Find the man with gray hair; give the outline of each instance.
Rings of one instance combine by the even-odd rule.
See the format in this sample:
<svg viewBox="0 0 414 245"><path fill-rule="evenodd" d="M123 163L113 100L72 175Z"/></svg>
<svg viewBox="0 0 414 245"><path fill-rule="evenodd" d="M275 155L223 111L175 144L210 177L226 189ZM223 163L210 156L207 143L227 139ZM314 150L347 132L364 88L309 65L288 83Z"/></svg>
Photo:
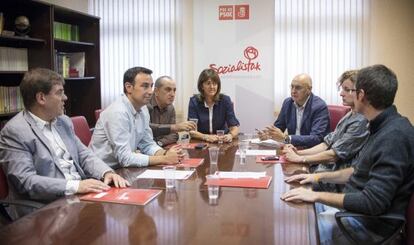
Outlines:
<svg viewBox="0 0 414 245"><path fill-rule="evenodd" d="M155 81L154 92L150 101L147 105L150 116L150 126L153 132L154 139L159 146L165 146L177 142L178 138L177 132L195 130L196 126L194 122L186 121L180 123L176 123L176 119L175 110L173 104L176 92L176 83L170 76L161 76Z"/></svg>

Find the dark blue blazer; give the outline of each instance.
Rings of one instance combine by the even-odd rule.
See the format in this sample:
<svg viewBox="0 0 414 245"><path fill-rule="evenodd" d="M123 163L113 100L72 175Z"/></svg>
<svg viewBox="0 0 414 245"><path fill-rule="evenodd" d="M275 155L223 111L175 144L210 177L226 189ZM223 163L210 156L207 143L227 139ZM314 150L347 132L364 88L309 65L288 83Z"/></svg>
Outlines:
<svg viewBox="0 0 414 245"><path fill-rule="evenodd" d="M301 146L309 148L322 142L324 137L330 132L330 121L328 109L326 103L319 97L311 94L309 99L305 107L301 125L300 135L295 135L296 129L296 108L293 99L290 97L284 100L280 114L274 124L274 126L285 132L286 127L291 138L291 143L296 146Z"/></svg>
<svg viewBox="0 0 414 245"><path fill-rule="evenodd" d="M221 94L219 100L215 102L213 109L213 134L215 134L217 130L225 130L225 134L229 132L229 127L241 125L235 115L234 110L233 104L229 96ZM198 131L205 134L209 134L209 109L205 107L204 102L199 95L195 95L191 97L189 103L188 118L198 118L198 123L197 127Z"/></svg>

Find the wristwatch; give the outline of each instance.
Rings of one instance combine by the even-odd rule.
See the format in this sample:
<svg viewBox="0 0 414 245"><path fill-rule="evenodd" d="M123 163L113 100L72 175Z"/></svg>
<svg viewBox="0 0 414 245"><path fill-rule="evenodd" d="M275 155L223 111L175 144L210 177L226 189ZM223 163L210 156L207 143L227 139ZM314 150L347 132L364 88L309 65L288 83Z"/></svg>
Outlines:
<svg viewBox="0 0 414 245"><path fill-rule="evenodd" d="M286 136L284 140L285 145L286 144L290 144L291 140L289 136L290 135L286 135Z"/></svg>
<svg viewBox="0 0 414 245"><path fill-rule="evenodd" d="M157 143L161 148L163 145L164 144L160 141L157 141Z"/></svg>

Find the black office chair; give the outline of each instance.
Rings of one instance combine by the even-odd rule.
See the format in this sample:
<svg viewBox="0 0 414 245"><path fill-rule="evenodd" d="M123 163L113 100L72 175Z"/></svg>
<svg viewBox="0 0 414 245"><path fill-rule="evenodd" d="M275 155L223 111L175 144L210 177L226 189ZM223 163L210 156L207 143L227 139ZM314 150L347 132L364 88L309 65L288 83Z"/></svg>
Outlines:
<svg viewBox="0 0 414 245"><path fill-rule="evenodd" d="M403 234L404 244L410 245L414 245L414 234L411 233L414 232L414 192L412 195L407 209L405 218L400 216L386 215L370 216L372 215L359 214L345 211L341 212L337 212L335 215L336 221L340 229L346 238L353 244L361 244L361 242L356 239L345 227L342 221L342 218L355 217L362 217L366 219L379 219L388 220L392 222L398 222L399 224L398 228L392 232L382 240L371 244L392 244L397 238L399 234Z"/></svg>
<svg viewBox="0 0 414 245"><path fill-rule="evenodd" d="M6 206L7 207L11 205L15 205L34 208L38 209L44 206L44 204L33 201L25 200L8 200L4 199L8 196L9 191L8 186L6 175L5 175L3 170L0 165L0 223L4 225L5 225L12 222L13 220L9 215L6 210Z"/></svg>

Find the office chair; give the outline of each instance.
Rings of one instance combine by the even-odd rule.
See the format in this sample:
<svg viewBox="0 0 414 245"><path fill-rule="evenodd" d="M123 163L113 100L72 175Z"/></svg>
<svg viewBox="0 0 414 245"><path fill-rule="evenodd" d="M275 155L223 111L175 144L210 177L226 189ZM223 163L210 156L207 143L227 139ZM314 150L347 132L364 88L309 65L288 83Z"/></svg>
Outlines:
<svg viewBox="0 0 414 245"><path fill-rule="evenodd" d="M13 205L28 207L34 208L38 209L44 206L44 204L33 201L27 200L6 200L7 196L8 196L9 192L8 184L6 176L1 166L0 167L0 215L1 219L0 220L3 225L5 225L12 222L13 220L9 215L6 210L6 207Z"/></svg>
<svg viewBox="0 0 414 245"><path fill-rule="evenodd" d="M408 245L414 245L414 193L413 193L410 200L408 208L407 209L406 216L405 235L406 233L405 239L405 243Z"/></svg>
<svg viewBox="0 0 414 245"><path fill-rule="evenodd" d="M85 146L88 146L90 142L92 136L89 126L85 117L83 116L73 116L75 117L71 117L72 123L73 123L74 129L76 135L81 141Z"/></svg>
<svg viewBox="0 0 414 245"><path fill-rule="evenodd" d="M351 110L351 108L347 106L335 105L328 105L328 109L330 116L330 129L332 133L335 129L338 123L341 119L343 117Z"/></svg>
<svg viewBox="0 0 414 245"><path fill-rule="evenodd" d="M384 240L372 244L392 244L393 240L394 242L399 234L403 233L403 240L405 240L404 244L410 245L414 245L414 192L411 196L406 212L405 218L400 216L388 215L380 215L376 216L354 213L345 211L336 213L335 216L336 221L340 229L346 238L353 244L360 244L360 242L354 237L351 234L345 227L342 222L341 218L354 217L361 217L375 219L384 219L396 222L400 222L400 226L396 230L391 233L389 237L384 237Z"/></svg>

